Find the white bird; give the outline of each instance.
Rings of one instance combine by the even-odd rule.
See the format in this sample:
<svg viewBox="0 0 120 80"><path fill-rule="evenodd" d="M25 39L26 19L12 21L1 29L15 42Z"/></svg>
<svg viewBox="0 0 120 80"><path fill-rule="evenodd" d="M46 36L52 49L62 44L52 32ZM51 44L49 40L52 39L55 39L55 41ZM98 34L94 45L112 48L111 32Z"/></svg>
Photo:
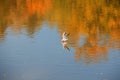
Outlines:
<svg viewBox="0 0 120 80"><path fill-rule="evenodd" d="M68 46L68 39L69 33L68 35L65 31L62 35L62 39L61 40L63 47L64 48L68 50L70 50Z"/></svg>
<svg viewBox="0 0 120 80"><path fill-rule="evenodd" d="M65 31L62 35L62 37L61 41L64 42L68 41L68 37L69 33L68 35Z"/></svg>

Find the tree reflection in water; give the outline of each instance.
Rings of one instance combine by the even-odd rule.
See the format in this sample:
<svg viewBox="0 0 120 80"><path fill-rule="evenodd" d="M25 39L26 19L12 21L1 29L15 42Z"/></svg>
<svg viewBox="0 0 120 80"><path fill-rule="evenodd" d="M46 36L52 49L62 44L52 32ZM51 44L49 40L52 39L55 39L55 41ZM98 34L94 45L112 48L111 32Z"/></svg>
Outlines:
<svg viewBox="0 0 120 80"><path fill-rule="evenodd" d="M92 61L94 62L98 62L101 60L107 60L107 56L108 50L115 49L119 49L120 51L120 35L119 37L120 31L120 2L119 0L113 1L115 0L99 0L101 1L95 0L61 0L15 0L9 1L11 0L0 0L0 18L1 16L0 23L0 40L4 40L6 33L7 28L9 28L14 32L21 32L23 28L27 30L25 31L28 32L29 36L34 36L33 34L41 29L41 24L45 23L43 22L48 22L50 28L53 28L52 24L57 23L57 28L60 33L58 34L62 34L64 31L70 33L70 41L69 46L75 49L75 57L78 61L82 58L86 59L87 64L88 63ZM74 43L75 44L70 44L70 43Z"/></svg>

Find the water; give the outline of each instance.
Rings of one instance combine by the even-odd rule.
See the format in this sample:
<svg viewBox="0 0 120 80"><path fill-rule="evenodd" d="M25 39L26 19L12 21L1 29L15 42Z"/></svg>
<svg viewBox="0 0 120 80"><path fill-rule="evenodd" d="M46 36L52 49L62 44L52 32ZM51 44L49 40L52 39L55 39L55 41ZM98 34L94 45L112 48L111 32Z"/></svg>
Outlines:
<svg viewBox="0 0 120 80"><path fill-rule="evenodd" d="M0 23L0 80L120 80L120 40L120 1L118 0L115 1L111 0L103 0L99 1L95 0L91 1L92 0L67 0L63 1L59 0L14 0L13 1L5 0L4 1L0 0L0 18L1 16ZM69 41L67 42L67 46L70 50L70 51L64 48L61 41L62 33L64 32L71 34L67 37L69 37Z"/></svg>

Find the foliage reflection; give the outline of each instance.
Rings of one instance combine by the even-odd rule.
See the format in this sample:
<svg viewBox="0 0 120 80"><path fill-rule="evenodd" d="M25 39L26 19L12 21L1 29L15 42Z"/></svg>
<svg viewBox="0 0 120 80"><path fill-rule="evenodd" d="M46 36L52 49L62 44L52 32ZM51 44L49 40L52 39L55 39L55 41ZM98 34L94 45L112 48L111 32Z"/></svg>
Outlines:
<svg viewBox="0 0 120 80"><path fill-rule="evenodd" d="M22 32L21 31L24 27L29 34L29 36L33 36L33 35L37 30L41 29L41 25L44 21L49 23L49 27L52 28L54 23L57 23L57 27L60 32L60 35L64 32L70 33L70 38L69 45L70 47L75 49L75 56L78 61L82 58L84 58L85 59L87 63L91 62L98 62L101 60L107 60L107 56L108 50L114 49L115 48L120 50L120 35L119 37L120 31L120 1L118 0L91 0L42 0L0 0L0 18L1 16L0 23L0 40L4 39L6 31L9 26L12 31Z"/></svg>

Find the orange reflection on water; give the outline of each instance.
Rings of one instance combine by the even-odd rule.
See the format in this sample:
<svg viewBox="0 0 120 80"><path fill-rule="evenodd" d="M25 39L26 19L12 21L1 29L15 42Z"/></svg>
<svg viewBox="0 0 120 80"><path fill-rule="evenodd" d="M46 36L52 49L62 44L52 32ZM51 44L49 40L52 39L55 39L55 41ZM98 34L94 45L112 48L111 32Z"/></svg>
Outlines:
<svg viewBox="0 0 120 80"><path fill-rule="evenodd" d="M60 35L64 32L70 33L69 46L69 47L74 48L75 52L75 56L76 60L80 60L83 59L87 62L86 63L94 62L96 63L101 61L99 60L107 60L108 51L112 49L116 49L120 50L120 35L119 37L120 31L120 7L119 5L120 1L118 0L115 1L111 0L99 0L101 1L93 0L94 1L88 0L15 0L11 1L7 0L3 0L5 1L0 1L0 18L1 16L0 23L0 39L4 39L7 28L10 27L13 32L21 32L23 28L24 29L29 33L29 36L33 36L33 35L36 31L41 29L41 24L44 22L48 22L50 28L52 28L54 23L57 24L57 28L59 32ZM85 42L84 43L79 41L83 40Z"/></svg>

